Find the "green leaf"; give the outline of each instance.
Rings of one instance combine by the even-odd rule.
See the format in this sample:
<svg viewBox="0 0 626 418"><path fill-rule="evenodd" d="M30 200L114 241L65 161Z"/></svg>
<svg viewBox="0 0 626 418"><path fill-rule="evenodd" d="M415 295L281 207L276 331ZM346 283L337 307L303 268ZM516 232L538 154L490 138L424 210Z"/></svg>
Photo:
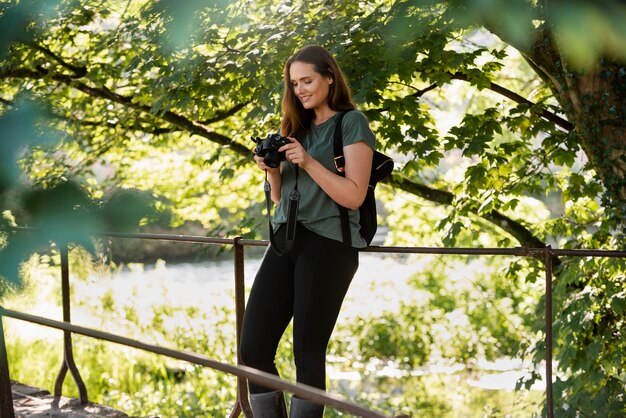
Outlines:
<svg viewBox="0 0 626 418"><path fill-rule="evenodd" d="M503 209L506 210L512 210L514 211L518 205L520 201L516 198L514 198L504 204Z"/></svg>
<svg viewBox="0 0 626 418"><path fill-rule="evenodd" d="M624 291L614 295L611 299L610 305L612 310L618 315L623 315L626 311L626 291Z"/></svg>

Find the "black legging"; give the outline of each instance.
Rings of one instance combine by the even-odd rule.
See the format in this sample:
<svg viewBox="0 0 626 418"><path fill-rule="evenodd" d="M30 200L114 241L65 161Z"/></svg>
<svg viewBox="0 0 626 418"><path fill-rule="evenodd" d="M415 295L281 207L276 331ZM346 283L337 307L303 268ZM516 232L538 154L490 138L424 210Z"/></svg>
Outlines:
<svg viewBox="0 0 626 418"><path fill-rule="evenodd" d="M266 252L252 287L244 317L241 344L241 357L245 365L270 373L279 375L274 362L279 341L293 316L293 342L297 381L325 390L325 369L326 349L344 298L358 265L358 250L340 242L320 236L298 224L294 246L288 255L278 256L270 247ZM284 247L285 227L280 227L276 234L276 242ZM271 389L251 383L249 387L251 393L265 392Z"/></svg>

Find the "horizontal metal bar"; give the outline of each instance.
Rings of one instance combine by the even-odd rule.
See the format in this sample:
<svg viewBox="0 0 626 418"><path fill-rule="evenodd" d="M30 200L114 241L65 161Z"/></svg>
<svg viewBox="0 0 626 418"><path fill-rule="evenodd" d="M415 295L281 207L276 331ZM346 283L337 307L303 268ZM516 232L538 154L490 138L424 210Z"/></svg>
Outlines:
<svg viewBox="0 0 626 418"><path fill-rule="evenodd" d="M485 248L463 247L421 247L371 246L361 250L363 252L400 253L441 254L472 255L503 255L524 256L539 257L543 258L545 255L545 248L524 247L504 248ZM626 251L610 250L568 249L555 249L551 248L547 251L553 256L569 256L584 257L588 256L597 257L609 257L626 258Z"/></svg>
<svg viewBox="0 0 626 418"><path fill-rule="evenodd" d="M277 390L286 390L301 398L307 399L317 403L328 405L345 412L351 413L357 416L365 418L389 418L389 417L348 402L343 398L313 387L301 384L295 384L272 375L246 366L235 366L213 360L205 356L196 353L182 352L116 335L54 320L6 309L0 306L0 316L4 316L78 334L147 351L207 367L243 378L269 388Z"/></svg>
<svg viewBox="0 0 626 418"><path fill-rule="evenodd" d="M117 238L136 239L157 240L180 242L202 243L207 244L232 245L234 244L234 239L230 238L215 238L199 236L195 236L170 234L140 233L142 234L120 233L109 232L105 233L97 234L97 236L106 237Z"/></svg>
<svg viewBox="0 0 626 418"><path fill-rule="evenodd" d="M207 244L233 245L235 240L234 238L221 238L198 236L189 235L171 234L143 233L106 232L90 234L96 237L122 238L127 239L135 239L158 240L180 242L202 243ZM8 232L12 231L17 232L36 232L36 228L26 227L13 227L1 229Z"/></svg>
<svg viewBox="0 0 626 418"><path fill-rule="evenodd" d="M552 249L550 254L557 256L565 256L588 257L586 256L595 257L626 258L626 251L610 250L604 250L582 249Z"/></svg>
<svg viewBox="0 0 626 418"><path fill-rule="evenodd" d="M545 247L484 248L464 247L410 247L388 246L371 246L360 250L364 252L397 253L406 254L414 253L419 254L445 254L468 255L503 255L545 257ZM236 240L241 246L268 246L270 241L233 238L214 238L199 236L168 234L136 233L105 232L95 235L102 237L157 240L227 245L234 245ZM611 257L626 258L626 251L587 249L555 249L551 248L550 253L554 256L574 256ZM35 228L19 227L3 229L9 231L34 232Z"/></svg>
<svg viewBox="0 0 626 418"><path fill-rule="evenodd" d="M397 253L410 254L445 254L468 255L507 255L532 256L543 255L543 248L539 249L522 247L512 248L480 248L458 247L399 247L371 246L361 250L363 252Z"/></svg>

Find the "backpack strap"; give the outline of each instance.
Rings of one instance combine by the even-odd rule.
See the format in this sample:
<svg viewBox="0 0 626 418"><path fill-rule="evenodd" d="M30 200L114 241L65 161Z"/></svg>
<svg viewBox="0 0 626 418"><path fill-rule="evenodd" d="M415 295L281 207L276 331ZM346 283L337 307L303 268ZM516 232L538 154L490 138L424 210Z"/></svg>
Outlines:
<svg viewBox="0 0 626 418"><path fill-rule="evenodd" d="M352 110L346 110L348 111L341 112L337 118L334 133L333 143L334 155L334 161L336 172L340 176L345 177L345 159L343 154L342 125L344 115ZM337 203L339 211L341 223L343 242L348 245L352 245L350 226L349 224L348 209L338 204Z"/></svg>

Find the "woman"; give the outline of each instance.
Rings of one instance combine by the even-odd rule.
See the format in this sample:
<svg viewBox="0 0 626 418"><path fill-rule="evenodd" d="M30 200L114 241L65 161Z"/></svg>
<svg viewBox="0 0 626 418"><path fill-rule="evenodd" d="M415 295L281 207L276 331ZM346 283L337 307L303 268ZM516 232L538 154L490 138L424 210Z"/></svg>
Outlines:
<svg viewBox="0 0 626 418"><path fill-rule="evenodd" d="M259 167L266 172L271 188L271 200L277 204L274 217L277 243L283 248L285 241L285 224L288 214L289 195L296 185L301 195L294 244L289 252L281 256L270 247L266 252L252 287L245 313L241 343L241 355L244 364L278 376L274 361L278 344L289 323L293 317L293 341L297 382L325 390L325 362L327 346L344 298L358 265L358 249L367 245L359 233L358 209L365 197L369 181L375 138L364 115L354 109L349 88L336 61L326 49L318 46L308 46L299 50L286 62L284 73L283 119L280 133L291 141L277 150L285 153L286 160L275 168L268 167L259 155L254 157ZM255 418L287 417L283 393L250 383L250 400ZM333 136L337 114L351 109L342 122L345 177L337 174L334 167ZM323 416L324 407L293 396L291 403L291 418L315 418ZM343 244L338 204L350 209L351 246Z"/></svg>

